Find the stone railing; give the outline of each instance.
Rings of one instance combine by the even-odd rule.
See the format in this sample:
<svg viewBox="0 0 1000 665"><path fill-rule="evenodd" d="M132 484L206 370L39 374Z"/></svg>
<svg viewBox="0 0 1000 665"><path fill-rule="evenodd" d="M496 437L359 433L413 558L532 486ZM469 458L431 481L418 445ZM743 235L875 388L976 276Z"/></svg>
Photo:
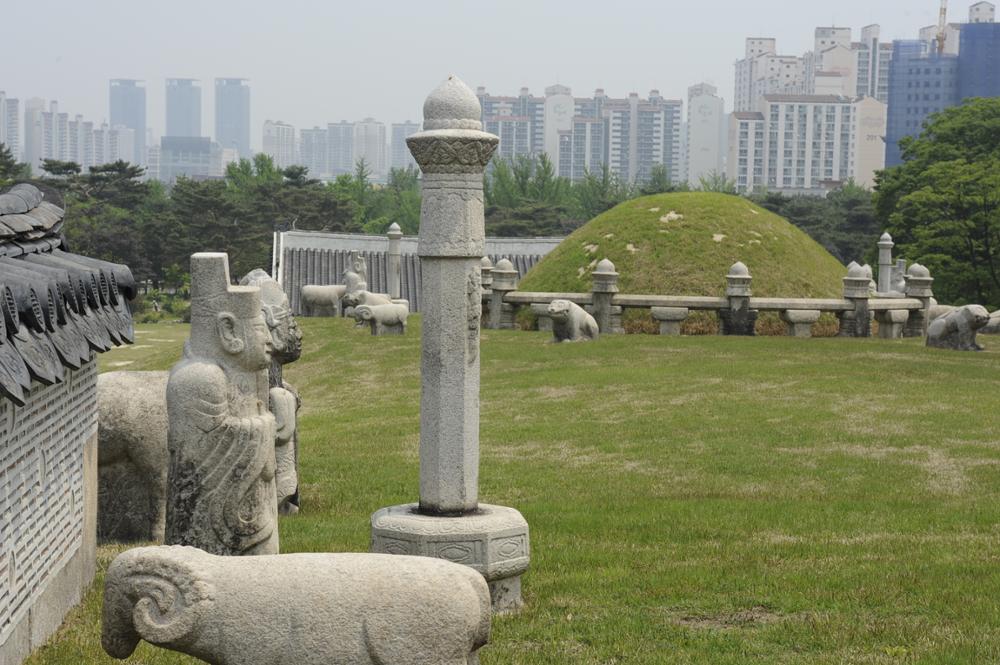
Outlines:
<svg viewBox="0 0 1000 665"><path fill-rule="evenodd" d="M515 327L515 315L518 308L529 305L537 318L540 330L552 329L547 316L547 305L554 300L569 300L587 309L594 316L601 333L623 333L622 314L626 309L646 309L659 324L659 333L665 335L679 335L682 324L694 310L712 312L718 315L720 335L753 335L759 312L777 312L786 325L788 336L812 337L812 326L825 313L834 314L839 321L839 336L868 337L872 334L871 319L878 321L878 336L885 339L925 336L932 299L931 285L933 280L924 266L913 264L905 274L905 292L883 295L875 293L869 268L852 264L844 280L843 298L762 298L752 296L752 277L747 267L739 262L733 265L726 276L726 291L723 297L621 294L617 285L619 276L613 264L607 259L600 262L594 271L591 291L582 293L527 292L518 290L518 273L506 258L494 265L486 257L482 261L482 276L485 326L495 329L511 329Z"/></svg>

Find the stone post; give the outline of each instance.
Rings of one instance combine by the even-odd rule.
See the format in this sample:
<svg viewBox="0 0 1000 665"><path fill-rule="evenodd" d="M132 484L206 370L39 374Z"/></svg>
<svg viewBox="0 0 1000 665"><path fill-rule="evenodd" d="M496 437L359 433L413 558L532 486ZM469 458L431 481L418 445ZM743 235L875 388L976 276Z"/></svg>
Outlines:
<svg viewBox="0 0 1000 665"><path fill-rule="evenodd" d="M842 335L856 337L871 337L871 323L869 311L870 281L870 276L863 267L853 263L844 279L844 298L853 304L853 310L844 313L841 317Z"/></svg>
<svg viewBox="0 0 1000 665"><path fill-rule="evenodd" d="M689 309L681 307L652 307L651 312L652 318L659 322L659 335L676 336L681 335L681 326L684 321L689 315Z"/></svg>
<svg viewBox="0 0 1000 665"><path fill-rule="evenodd" d="M452 76L428 96L424 106L424 131L407 138L407 143L424 176L418 251L421 259L423 330L422 334L419 503L383 508L372 515L372 552L432 556L467 565L483 574L490 587L494 611L517 610L521 605L520 576L529 566L528 524L516 509L478 503L481 277L484 237L483 172L500 139L482 131L480 102L470 88ZM494 291L499 280L494 274Z"/></svg>
<svg viewBox="0 0 1000 665"><path fill-rule="evenodd" d="M789 336L801 338L808 338L812 337L812 325L818 321L821 315L820 310L786 310L781 313L781 319L786 323L787 333Z"/></svg>
<svg viewBox="0 0 1000 665"><path fill-rule="evenodd" d="M599 262L592 274L593 315L598 325L601 334L612 334L616 332L612 317L613 313L612 302L615 293L619 291L617 284L619 276L614 264L606 258Z"/></svg>
<svg viewBox="0 0 1000 665"><path fill-rule="evenodd" d="M755 324L759 312L750 309L751 286L752 278L747 267L740 261L731 266L726 277L727 283L726 293L729 303L729 308L719 312L722 335L728 335L755 336Z"/></svg>
<svg viewBox="0 0 1000 665"><path fill-rule="evenodd" d="M903 333L905 337L921 337L926 335L929 318L929 311L933 297L932 288L933 279L927 268L919 264L915 263L910 266L906 276L906 297L920 299L923 305L922 310L911 310Z"/></svg>
<svg viewBox="0 0 1000 665"><path fill-rule="evenodd" d="M390 299L401 299L401 239L403 235L399 226L396 222L389 227L387 234L388 241L387 280L387 289Z"/></svg>
<svg viewBox="0 0 1000 665"><path fill-rule="evenodd" d="M492 281L491 288L491 298L489 308L490 318L489 327L493 329L514 329L514 309L512 305L504 302L506 294L517 290L519 274L509 259L503 257L493 268L491 272Z"/></svg>
<svg viewBox="0 0 1000 665"><path fill-rule="evenodd" d="M886 232L881 237L878 243L878 285L877 290L879 294L889 293L892 289L892 277L894 266L892 258L892 251L894 243L890 235Z"/></svg>

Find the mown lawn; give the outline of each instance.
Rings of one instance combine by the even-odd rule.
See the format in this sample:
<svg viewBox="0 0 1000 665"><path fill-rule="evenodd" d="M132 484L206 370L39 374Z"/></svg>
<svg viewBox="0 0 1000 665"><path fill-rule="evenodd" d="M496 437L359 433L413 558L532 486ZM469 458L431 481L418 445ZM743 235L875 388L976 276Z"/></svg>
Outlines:
<svg viewBox="0 0 1000 665"><path fill-rule="evenodd" d="M1000 341L987 340L987 353L971 354L925 349L921 341L761 338L618 336L587 344L550 345L544 333L484 331L482 347L481 500L521 509L531 526L532 568L523 579L527 607L520 615L495 619L492 643L483 652L483 665L654 663L712 664L981 663L1000 661ZM286 374L301 392L302 513L281 522L282 551L365 551L369 542L369 514L380 507L415 500L418 485L419 319L406 337L372 338L346 320L304 319L305 354ZM53 641L30 660L30 664L113 663L99 648L99 583ZM166 368L179 351L184 326L141 326L140 340L159 339L127 369ZM144 645L130 662L152 664L196 662ZM111 352L101 363L121 362L136 350ZM119 550L102 548L103 566Z"/></svg>

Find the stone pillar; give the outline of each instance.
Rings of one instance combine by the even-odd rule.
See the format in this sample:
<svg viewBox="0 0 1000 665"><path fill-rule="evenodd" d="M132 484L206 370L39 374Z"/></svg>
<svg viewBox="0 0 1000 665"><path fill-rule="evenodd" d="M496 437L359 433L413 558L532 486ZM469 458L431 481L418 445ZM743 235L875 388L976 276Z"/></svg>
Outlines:
<svg viewBox="0 0 1000 665"><path fill-rule="evenodd" d="M489 327L493 329L514 329L514 308L511 304L503 302L506 294L517 290L519 274L509 259L503 257L493 268L491 272L492 281L491 288L491 298L489 308L490 318Z"/></svg>
<svg viewBox="0 0 1000 665"><path fill-rule="evenodd" d="M923 306L921 310L911 310L904 331L904 337L921 337L926 335L929 318L929 312L933 298L932 287L933 280L927 268L919 264L915 263L910 266L906 276L906 288L905 293L908 298L915 298L921 300Z"/></svg>
<svg viewBox="0 0 1000 665"><path fill-rule="evenodd" d="M844 280L844 298L853 304L853 309L843 314L841 318L842 336L863 337L871 337L871 323L869 310L870 282L870 275L865 271L864 267L853 264Z"/></svg>
<svg viewBox="0 0 1000 665"><path fill-rule="evenodd" d="M599 262L592 274L593 315L598 325L601 334L611 334L618 332L613 324L613 316L612 299L619 290L617 286L619 275L610 259L606 258Z"/></svg>
<svg viewBox="0 0 1000 665"><path fill-rule="evenodd" d="M651 312L653 319L659 322L659 331L660 335L676 336L681 334L681 326L683 322L689 315L689 308L667 307L652 307Z"/></svg>
<svg viewBox="0 0 1000 665"><path fill-rule="evenodd" d="M812 325L817 322L821 314L820 310L786 310L781 313L781 318L787 325L787 335L800 338L810 338L812 335Z"/></svg>
<svg viewBox="0 0 1000 665"><path fill-rule="evenodd" d="M726 293L729 303L729 308L719 312L722 335L732 335L751 336L755 335L755 328L758 312L750 309L751 286L752 278L747 267L741 262L736 262L730 269L726 277L727 283Z"/></svg>
<svg viewBox="0 0 1000 665"><path fill-rule="evenodd" d="M387 265L387 289L390 299L397 299L401 298L401 245L402 232L398 224L393 223L390 227L387 233L388 242Z"/></svg>
<svg viewBox="0 0 1000 665"><path fill-rule="evenodd" d="M909 312L906 310L884 310L878 313L879 328L878 337L882 339L898 339L902 338L905 325L907 323Z"/></svg>
<svg viewBox="0 0 1000 665"><path fill-rule="evenodd" d="M877 289L878 293L889 293L892 289L892 275L894 267L892 256L892 251L894 243L890 235L886 232L881 237L878 243L878 284Z"/></svg>
<svg viewBox="0 0 1000 665"><path fill-rule="evenodd" d="M453 76L430 94L424 105L424 131L407 138L407 143L424 176L418 251L421 258L423 330L422 334L420 446L420 503L383 508L372 515L372 552L439 557L470 566L483 574L490 586L494 611L516 610L521 606L520 577L529 565L528 524L516 509L478 503L481 276L484 234L483 172L500 139L482 131L480 102L471 89ZM494 292L502 280L494 273Z"/></svg>

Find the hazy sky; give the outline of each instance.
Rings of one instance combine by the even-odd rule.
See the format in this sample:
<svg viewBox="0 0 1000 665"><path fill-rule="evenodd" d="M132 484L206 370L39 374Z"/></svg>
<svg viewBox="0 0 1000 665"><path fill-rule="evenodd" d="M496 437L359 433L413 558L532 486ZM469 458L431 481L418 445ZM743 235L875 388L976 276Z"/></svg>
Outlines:
<svg viewBox="0 0 1000 665"><path fill-rule="evenodd" d="M259 149L264 119L284 120L299 128L372 116L387 122L419 119L424 96L451 72L473 87L484 84L492 94L516 94L522 85L540 95L547 84L563 83L580 96L589 96L597 86L616 97L657 88L666 97L685 98L687 86L704 80L717 85L728 106L732 98L733 62L741 56L745 36L776 36L780 52L798 55L811 48L813 27L825 25L859 27L879 22L884 39L915 37L919 27L937 22L937 0L681 0L596 2L592 0L383 0L379 2L328 0L321 2L240 0L3 0L5 56L0 63L0 88L13 97L58 99L61 110L99 121L108 117L108 78L134 78L146 80L149 122L159 135L164 126L164 78L171 77L201 78L203 89L203 133L213 133L213 82L216 77L248 77L252 91L252 142ZM964 20L972 0L952 1L950 20Z"/></svg>

